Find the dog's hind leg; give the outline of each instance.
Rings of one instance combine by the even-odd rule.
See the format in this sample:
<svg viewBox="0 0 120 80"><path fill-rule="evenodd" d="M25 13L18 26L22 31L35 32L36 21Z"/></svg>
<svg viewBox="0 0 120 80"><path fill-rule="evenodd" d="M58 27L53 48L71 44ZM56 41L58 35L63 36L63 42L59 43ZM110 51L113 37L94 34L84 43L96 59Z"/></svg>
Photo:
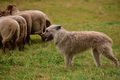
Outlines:
<svg viewBox="0 0 120 80"><path fill-rule="evenodd" d="M119 66L118 61L114 56L112 51L111 47L107 46L105 47L101 50L100 51L102 54L103 55L110 60L113 61L117 68Z"/></svg>
<svg viewBox="0 0 120 80"><path fill-rule="evenodd" d="M92 49L93 56L95 60L97 68L98 67L100 67L101 66L100 61L100 54L97 49Z"/></svg>

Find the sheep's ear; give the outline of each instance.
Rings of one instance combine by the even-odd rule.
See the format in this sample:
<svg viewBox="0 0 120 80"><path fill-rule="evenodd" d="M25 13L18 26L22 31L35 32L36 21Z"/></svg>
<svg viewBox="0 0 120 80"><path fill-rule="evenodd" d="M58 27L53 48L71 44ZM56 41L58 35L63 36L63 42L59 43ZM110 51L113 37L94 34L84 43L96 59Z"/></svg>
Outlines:
<svg viewBox="0 0 120 80"><path fill-rule="evenodd" d="M14 5L8 5L6 9L7 10L12 10L13 6Z"/></svg>
<svg viewBox="0 0 120 80"><path fill-rule="evenodd" d="M62 29L61 28L62 26L56 26L56 30Z"/></svg>

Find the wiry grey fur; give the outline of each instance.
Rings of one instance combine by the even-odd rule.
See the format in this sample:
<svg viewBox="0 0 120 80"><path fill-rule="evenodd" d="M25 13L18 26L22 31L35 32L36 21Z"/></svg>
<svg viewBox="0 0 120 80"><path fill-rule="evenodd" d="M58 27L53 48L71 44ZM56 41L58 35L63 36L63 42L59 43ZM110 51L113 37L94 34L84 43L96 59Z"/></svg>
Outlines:
<svg viewBox="0 0 120 80"><path fill-rule="evenodd" d="M99 58L101 53L103 56L104 54L104 56L112 61L113 61L117 68L119 65L117 59L114 57L111 46L112 42L112 41L108 36L103 33L92 31L81 31L75 32L77 31L71 32L67 31L59 26L60 25L52 25L46 29L48 31L43 34L42 33L42 38L43 36L45 37L46 35L46 41L48 37L49 39L49 35L52 35L53 39L52 41L53 41L59 51L64 54L65 60L65 64L67 68L68 66L72 65L72 60L74 55L79 54L89 49L92 49L92 52L96 62L96 66L101 66Z"/></svg>

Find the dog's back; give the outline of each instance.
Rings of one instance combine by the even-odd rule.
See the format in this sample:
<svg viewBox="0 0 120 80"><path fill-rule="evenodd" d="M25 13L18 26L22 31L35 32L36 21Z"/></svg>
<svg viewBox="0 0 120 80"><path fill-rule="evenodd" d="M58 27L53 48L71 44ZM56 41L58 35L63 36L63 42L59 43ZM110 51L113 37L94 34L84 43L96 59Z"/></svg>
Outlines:
<svg viewBox="0 0 120 80"><path fill-rule="evenodd" d="M112 39L108 37L108 36L103 33L92 31L81 31L77 32L75 31L73 32L65 32L63 36L58 39L60 41L60 45L59 43L58 46L59 50L65 50L65 53L67 51L68 52L75 53L82 52L86 50L91 48L95 48L101 45L106 45L104 44L111 45L112 41ZM62 32L63 35L63 32L61 28L61 31L60 30L58 34L58 35L61 34L60 32ZM63 49L61 49L60 48L61 48Z"/></svg>

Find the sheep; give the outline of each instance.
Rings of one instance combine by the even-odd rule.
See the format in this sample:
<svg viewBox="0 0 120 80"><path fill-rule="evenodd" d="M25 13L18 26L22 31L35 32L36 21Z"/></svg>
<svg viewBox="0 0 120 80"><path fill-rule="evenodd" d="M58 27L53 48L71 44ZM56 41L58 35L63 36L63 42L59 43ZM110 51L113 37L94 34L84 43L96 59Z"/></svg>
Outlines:
<svg viewBox="0 0 120 80"><path fill-rule="evenodd" d="M7 45L9 45L9 49L15 48L13 47L20 42L20 38L19 37L20 33L20 29L19 25L17 21L11 18L6 18L8 17L4 18L0 18L0 38L1 36L0 41L2 42L3 48L3 52L5 53L6 44ZM11 41L12 39L14 44L11 45L9 42Z"/></svg>
<svg viewBox="0 0 120 80"><path fill-rule="evenodd" d="M18 44L20 52L22 50L23 50L25 44L27 33L27 27L26 20L22 17L18 15L14 15L16 16L4 16L1 18L7 18L5 17L11 18L15 20L19 23L20 31L20 39L21 43Z"/></svg>
<svg viewBox="0 0 120 80"><path fill-rule="evenodd" d="M32 21L31 16L27 13L17 13L17 11L15 15L17 15L21 16L26 20L27 26L27 34L25 42L26 44L30 43L30 34L32 26ZM6 10L9 9L13 8L11 7L16 5L14 5L9 5L5 11L1 11L0 14L0 16L6 16L11 15L10 11ZM14 13L14 11L12 12ZM14 15L15 14L13 14L13 15Z"/></svg>
<svg viewBox="0 0 120 80"><path fill-rule="evenodd" d="M26 41L26 36L27 36L27 23L26 23L26 20L23 17L16 15L15 16L7 16L8 18L11 18L15 20L19 23L19 27L20 27L20 34L19 37L20 37L20 41L22 42L18 44L19 48L20 51L23 50L25 44L25 41ZM5 17L6 17L6 16Z"/></svg>
<svg viewBox="0 0 120 80"><path fill-rule="evenodd" d="M23 14L21 16L24 14L29 14L32 20L32 24L31 22L32 26L31 28L30 26L29 33L32 34L40 34L44 32L46 28L47 27L51 25L51 22L47 15L40 11L36 10L21 11L18 10L15 5L8 5L5 11L5 13L12 15L16 15ZM28 39L28 43L29 42L29 38L31 37L26 38Z"/></svg>

